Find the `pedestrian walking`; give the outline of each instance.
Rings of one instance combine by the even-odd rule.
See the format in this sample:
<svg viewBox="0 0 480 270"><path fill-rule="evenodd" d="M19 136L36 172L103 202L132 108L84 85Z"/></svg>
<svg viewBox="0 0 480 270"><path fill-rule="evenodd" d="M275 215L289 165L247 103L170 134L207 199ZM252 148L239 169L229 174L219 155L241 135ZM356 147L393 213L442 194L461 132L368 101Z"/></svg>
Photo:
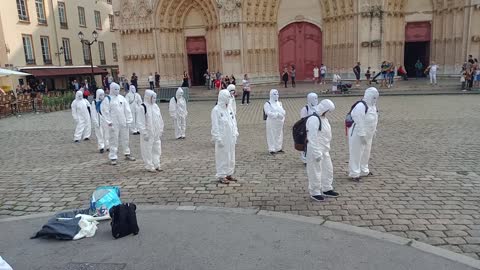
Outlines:
<svg viewBox="0 0 480 270"><path fill-rule="evenodd" d="M425 71L426 72L428 72L430 79L430 84L433 85L437 85L437 79L436 77L438 68L439 68L435 61L432 61L430 65L429 65ZM467 71L468 73L468 70Z"/></svg>
<svg viewBox="0 0 480 270"><path fill-rule="evenodd" d="M155 87L158 88L160 87L160 81L161 77L159 73L158 75L158 72L155 72Z"/></svg>
<svg viewBox="0 0 480 270"><path fill-rule="evenodd" d="M244 74L244 77L242 81L243 94L242 95L242 105L246 104L245 103L245 98L248 106L249 104L251 88L249 79L247 74Z"/></svg>
<svg viewBox="0 0 480 270"><path fill-rule="evenodd" d="M138 78L136 74L137 73L133 73L131 77L130 83L135 86L135 89L138 89Z"/></svg>
<svg viewBox="0 0 480 270"><path fill-rule="evenodd" d="M316 114L308 118L306 125L307 133L307 152L306 156L307 164L306 166L309 185L308 185L310 196L313 200L320 202L325 201L325 197L337 198L339 195L333 188L333 166L329 152L332 138L331 126L326 116L327 112L333 112L335 108L334 103L329 98L321 101L318 107L318 115Z"/></svg>
<svg viewBox="0 0 480 270"><path fill-rule="evenodd" d="M365 176L374 175L370 172L368 164L370 157L371 149L374 136L377 130L378 116L378 112L376 107L379 95L378 91L375 87L371 87L366 90L362 100L354 104L350 113L351 116L354 122L352 126L347 129L347 133L349 141L349 176L354 181L359 182L361 177Z"/></svg>
<svg viewBox="0 0 480 270"><path fill-rule="evenodd" d="M235 148L239 134L238 132L237 125L236 116L230 108L230 94L228 90L222 90L219 92L217 104L212 110L211 115L212 128L211 130L212 140L215 144L216 177L218 182L224 184L228 184L232 181L238 181L233 176L235 169Z"/></svg>
<svg viewBox="0 0 480 270"><path fill-rule="evenodd" d="M296 71L295 66L292 65L291 68L291 72L290 74L292 86L294 89L296 86L296 80L295 82L296 76Z"/></svg>
<svg viewBox="0 0 480 270"><path fill-rule="evenodd" d="M326 83L325 80L327 72L327 68L322 62L320 69L320 76L321 84L325 84Z"/></svg>
<svg viewBox="0 0 480 270"><path fill-rule="evenodd" d="M149 76L148 75L148 80L150 88L148 88L154 90L155 88L155 78L151 72Z"/></svg>
<svg viewBox="0 0 480 270"><path fill-rule="evenodd" d="M320 70L316 64L313 70L313 80L314 84L318 84L320 80Z"/></svg>
<svg viewBox="0 0 480 270"><path fill-rule="evenodd" d="M188 89L189 85L189 79L188 75L186 71L184 71L183 75L183 79L181 87L187 87Z"/></svg>
<svg viewBox="0 0 480 270"><path fill-rule="evenodd" d="M284 87L287 88L288 88L288 87L287 83L288 85L289 76L287 68L285 67L283 72L282 75L282 79L284 83Z"/></svg>
<svg viewBox="0 0 480 270"><path fill-rule="evenodd" d="M272 89L270 92L270 99L264 105L264 113L266 117L266 134L267 140L268 150L271 155L274 155L278 153L283 153L283 129L285 120L286 112L283 107L282 103L279 100L279 95L278 90Z"/></svg>
<svg viewBox="0 0 480 270"><path fill-rule="evenodd" d="M361 71L360 64L361 66L360 62L357 62L357 64L353 69L354 75L355 73L356 81L356 86L358 87L360 84L360 77Z"/></svg>
<svg viewBox="0 0 480 270"><path fill-rule="evenodd" d="M371 70L370 72L371 67L368 67L366 72L365 75L367 82L368 85L371 85L371 79L370 81L371 75Z"/></svg>

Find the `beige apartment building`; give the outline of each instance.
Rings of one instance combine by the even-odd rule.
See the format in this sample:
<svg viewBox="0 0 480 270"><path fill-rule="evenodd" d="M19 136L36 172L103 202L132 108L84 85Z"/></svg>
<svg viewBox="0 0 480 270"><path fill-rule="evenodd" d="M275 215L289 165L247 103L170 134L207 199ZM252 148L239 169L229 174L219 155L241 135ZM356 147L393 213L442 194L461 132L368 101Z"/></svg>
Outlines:
<svg viewBox="0 0 480 270"><path fill-rule="evenodd" d="M70 89L72 80L89 80L92 72L91 65L93 61L96 84L101 85L102 75L109 73L116 77L118 73L118 53L120 46L116 40L114 18L111 0L2 0L0 11L0 67L16 70L32 74L35 77L21 78L10 80L3 79L0 83L5 87L12 81L12 87L23 81L25 83L33 79L44 81L49 89ZM94 30L98 36L91 46L91 59L88 46L82 43L79 37L79 32L83 33L85 40L94 41L93 34Z"/></svg>
<svg viewBox="0 0 480 270"><path fill-rule="evenodd" d="M234 74L238 80L245 72L256 82L279 82L280 72L286 67L296 66L297 80L312 80L314 66L323 63L327 66L329 75L333 72L342 74L342 78L353 77L352 69L358 60L362 65L362 77L367 66L378 72L382 60L393 62L397 67L404 64L410 75L417 59L426 67L430 61L436 61L439 66L439 75L457 75L470 53L477 59L480 55L480 0L115 0L114 13L118 29L118 39L122 46L119 57L121 73L130 75L134 71L143 79L151 72L159 71L162 85L180 84L184 70L188 73L193 84L203 84L202 77L207 67L211 71L219 71L226 75Z"/></svg>

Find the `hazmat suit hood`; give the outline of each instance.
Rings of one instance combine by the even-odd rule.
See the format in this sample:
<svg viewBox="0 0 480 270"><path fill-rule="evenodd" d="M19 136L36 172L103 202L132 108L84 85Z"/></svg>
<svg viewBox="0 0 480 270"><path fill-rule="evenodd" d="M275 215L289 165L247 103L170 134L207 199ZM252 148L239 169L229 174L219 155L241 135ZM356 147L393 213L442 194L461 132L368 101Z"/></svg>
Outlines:
<svg viewBox="0 0 480 270"><path fill-rule="evenodd" d="M321 101L318 107L318 111L319 115L323 115L326 112L332 112L335 110L335 106L333 102L329 99L325 99Z"/></svg>
<svg viewBox="0 0 480 270"><path fill-rule="evenodd" d="M236 91L236 89L235 85L231 84L227 86L227 90L231 93Z"/></svg>
<svg viewBox="0 0 480 270"><path fill-rule="evenodd" d="M274 89L273 88L270 92L270 101L271 103L278 102L279 98L279 95L278 90Z"/></svg>
<svg viewBox="0 0 480 270"><path fill-rule="evenodd" d="M184 93L183 89L180 87L179 87L176 92L176 96L177 100L181 98L182 96L183 98Z"/></svg>
<svg viewBox="0 0 480 270"><path fill-rule="evenodd" d="M115 96L118 96L120 93L120 86L116 83L112 82L110 85L110 93Z"/></svg>
<svg viewBox="0 0 480 270"><path fill-rule="evenodd" d="M223 109L223 105L228 105L230 100L230 96L231 96L229 91L224 89L219 92L218 101L217 105L222 105L222 107Z"/></svg>
<svg viewBox="0 0 480 270"><path fill-rule="evenodd" d="M102 101L104 99L105 95L105 93L103 89L97 89L96 94L96 101Z"/></svg>
<svg viewBox="0 0 480 270"><path fill-rule="evenodd" d="M371 87L367 89L366 89L363 100L367 103L368 106L375 106L379 97L379 93L377 89L375 87Z"/></svg>
<svg viewBox="0 0 480 270"><path fill-rule="evenodd" d="M75 95L75 99L80 101L81 100L83 99L83 92L79 90L80 91L77 91Z"/></svg>
<svg viewBox="0 0 480 270"><path fill-rule="evenodd" d="M129 88L129 92L133 93L134 95L136 92L136 87L134 85L130 85Z"/></svg>
<svg viewBox="0 0 480 270"><path fill-rule="evenodd" d="M309 93L307 96L307 102L308 106L312 108L316 108L318 104L318 95L315 93Z"/></svg>
<svg viewBox="0 0 480 270"><path fill-rule="evenodd" d="M144 99L145 103L150 104L148 105L152 105L155 104L156 96L155 92L151 90L146 90L145 92Z"/></svg>

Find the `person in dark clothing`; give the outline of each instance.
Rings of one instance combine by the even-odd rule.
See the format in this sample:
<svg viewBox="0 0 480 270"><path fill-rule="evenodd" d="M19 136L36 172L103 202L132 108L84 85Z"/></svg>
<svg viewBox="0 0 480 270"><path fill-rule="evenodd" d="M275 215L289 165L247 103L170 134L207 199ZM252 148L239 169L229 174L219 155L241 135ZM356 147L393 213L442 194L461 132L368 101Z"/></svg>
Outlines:
<svg viewBox="0 0 480 270"><path fill-rule="evenodd" d="M182 86L180 87L189 87L189 78L185 70L184 72Z"/></svg>
<svg viewBox="0 0 480 270"><path fill-rule="evenodd" d="M353 69L354 75L355 73L356 81L356 86L359 86L360 84L360 77L361 71L360 64L361 66L360 62L357 62L357 64Z"/></svg>
<svg viewBox="0 0 480 270"><path fill-rule="evenodd" d="M232 73L231 78L231 84L236 85L236 79Z"/></svg>
<svg viewBox="0 0 480 270"><path fill-rule="evenodd" d="M131 77L131 81L130 79L131 85L134 85L137 90L138 88L138 76L137 78L136 73L133 73Z"/></svg>
<svg viewBox="0 0 480 270"><path fill-rule="evenodd" d="M249 105L250 101L249 103L251 89L250 86L250 81L247 74L245 74L242 82L243 86L242 104L243 106L245 103L245 99L246 97L247 105Z"/></svg>
<svg viewBox="0 0 480 270"><path fill-rule="evenodd" d="M156 73L155 71L155 87L158 88L160 87L160 76L157 71Z"/></svg>
<svg viewBox="0 0 480 270"><path fill-rule="evenodd" d="M284 83L286 89L287 87L288 89L288 85L289 75L286 67L285 67L283 72L282 75L282 79Z"/></svg>
<svg viewBox="0 0 480 270"><path fill-rule="evenodd" d="M295 82L296 75L296 71L295 66L292 65L291 68L291 79L292 87L295 88L296 86L296 80Z"/></svg>

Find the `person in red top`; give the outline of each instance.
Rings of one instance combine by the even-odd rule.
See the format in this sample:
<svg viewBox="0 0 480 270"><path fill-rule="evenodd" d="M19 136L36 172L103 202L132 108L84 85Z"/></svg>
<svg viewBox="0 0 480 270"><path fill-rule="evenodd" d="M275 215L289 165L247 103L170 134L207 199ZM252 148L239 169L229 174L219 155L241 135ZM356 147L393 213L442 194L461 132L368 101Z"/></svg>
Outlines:
<svg viewBox="0 0 480 270"><path fill-rule="evenodd" d="M408 80L407 73L404 68L403 66L399 66L399 67L397 71L397 75L402 77L404 81L405 80Z"/></svg>
<svg viewBox="0 0 480 270"><path fill-rule="evenodd" d="M221 81L221 79L217 79L216 81L215 79L215 89L218 91L222 90L221 89L221 84L222 86Z"/></svg>

